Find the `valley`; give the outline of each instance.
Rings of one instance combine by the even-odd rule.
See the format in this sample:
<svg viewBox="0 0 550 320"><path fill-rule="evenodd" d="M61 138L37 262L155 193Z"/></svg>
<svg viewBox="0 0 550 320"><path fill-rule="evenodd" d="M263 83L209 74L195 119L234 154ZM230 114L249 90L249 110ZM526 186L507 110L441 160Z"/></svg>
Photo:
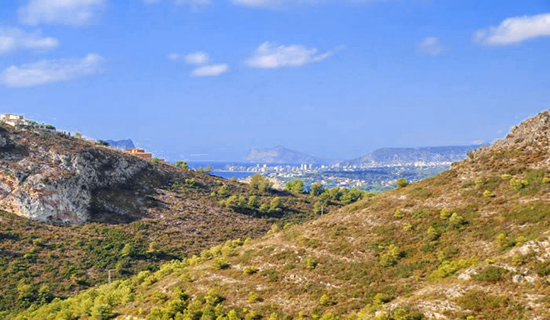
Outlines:
<svg viewBox="0 0 550 320"><path fill-rule="evenodd" d="M546 111L514 128L507 138L471 153L466 160L453 164L450 169L434 177L373 196L300 224L272 227L264 237L246 240L241 237L204 250L198 255L163 264L158 270L143 271L137 276L80 293L66 300L56 300L40 308L24 311L13 319L41 319L65 315L72 318L102 316L108 318L180 319L204 317L230 319L284 319L288 317L322 319L411 319L434 318L459 319L543 319L550 316L549 286L550 160L550 111Z"/></svg>

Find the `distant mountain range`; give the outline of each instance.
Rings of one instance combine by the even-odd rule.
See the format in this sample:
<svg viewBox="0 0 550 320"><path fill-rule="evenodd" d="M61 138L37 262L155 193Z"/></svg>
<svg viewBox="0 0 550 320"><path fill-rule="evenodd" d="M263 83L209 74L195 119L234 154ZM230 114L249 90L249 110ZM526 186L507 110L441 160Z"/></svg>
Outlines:
<svg viewBox="0 0 550 320"><path fill-rule="evenodd" d="M455 162L463 160L467 157L467 152L478 149L482 145L471 145L469 146L453 146L431 147L409 148L386 148L378 149L368 154L358 158L341 162L341 166L376 166L399 165L412 165L419 162L430 163L442 163Z"/></svg>
<svg viewBox="0 0 550 320"><path fill-rule="evenodd" d="M282 146L278 146L273 148L255 148L251 150L246 158L247 161L256 163L271 164L331 164L339 162L339 160L321 158L286 148Z"/></svg>
<svg viewBox="0 0 550 320"><path fill-rule="evenodd" d="M342 161L317 157L293 150L280 146L273 148L252 149L245 159L250 162L270 164L313 164L320 165L335 164L339 163L342 166L377 166L400 165L413 165L418 162L431 163L446 163L459 161L465 159L468 152L479 148L482 145L472 145L468 146L454 146L432 147L408 148L386 148L378 149L368 154L358 158Z"/></svg>
<svg viewBox="0 0 550 320"><path fill-rule="evenodd" d="M105 142L109 143L109 145L123 149L131 149L135 148L135 146L134 142L130 139L125 139L127 140L120 140L116 141L112 140L105 140Z"/></svg>

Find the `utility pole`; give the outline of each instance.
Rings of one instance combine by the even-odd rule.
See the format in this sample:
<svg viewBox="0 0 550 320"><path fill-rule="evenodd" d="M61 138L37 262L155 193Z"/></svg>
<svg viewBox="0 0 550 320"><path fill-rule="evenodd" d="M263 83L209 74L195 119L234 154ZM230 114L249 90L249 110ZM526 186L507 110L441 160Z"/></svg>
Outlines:
<svg viewBox="0 0 550 320"><path fill-rule="evenodd" d="M114 269L109 269L107 270L108 274L108 283L111 284L112 280L111 272L113 271L117 271Z"/></svg>

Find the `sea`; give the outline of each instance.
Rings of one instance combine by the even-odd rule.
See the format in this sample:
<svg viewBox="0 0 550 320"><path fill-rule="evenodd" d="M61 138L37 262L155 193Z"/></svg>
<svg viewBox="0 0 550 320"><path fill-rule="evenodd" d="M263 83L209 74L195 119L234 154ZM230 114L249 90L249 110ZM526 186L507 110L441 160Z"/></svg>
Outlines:
<svg viewBox="0 0 550 320"><path fill-rule="evenodd" d="M189 163L189 167L192 169L205 168L211 166L212 170L210 174L227 179L236 178L240 180L254 175L256 172L242 171L230 171L229 168L232 167L238 167L243 169L255 166L255 164L247 163L243 162L211 161L194 161Z"/></svg>

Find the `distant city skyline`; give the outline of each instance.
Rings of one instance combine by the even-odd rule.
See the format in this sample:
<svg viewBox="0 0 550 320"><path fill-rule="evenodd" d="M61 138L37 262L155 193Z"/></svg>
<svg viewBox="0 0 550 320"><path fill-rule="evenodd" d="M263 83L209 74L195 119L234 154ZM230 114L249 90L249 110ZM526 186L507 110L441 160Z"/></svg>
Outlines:
<svg viewBox="0 0 550 320"><path fill-rule="evenodd" d="M0 5L0 112L15 113L98 139L132 139L140 146L170 160L242 160L251 148L282 146L319 157L352 159L379 148L485 144L505 136L511 127L524 119L550 107L550 2L543 0L513 1L479 0L311 1L233 0L201 1L149 0L70 0L55 2L44 0L20 0Z"/></svg>

